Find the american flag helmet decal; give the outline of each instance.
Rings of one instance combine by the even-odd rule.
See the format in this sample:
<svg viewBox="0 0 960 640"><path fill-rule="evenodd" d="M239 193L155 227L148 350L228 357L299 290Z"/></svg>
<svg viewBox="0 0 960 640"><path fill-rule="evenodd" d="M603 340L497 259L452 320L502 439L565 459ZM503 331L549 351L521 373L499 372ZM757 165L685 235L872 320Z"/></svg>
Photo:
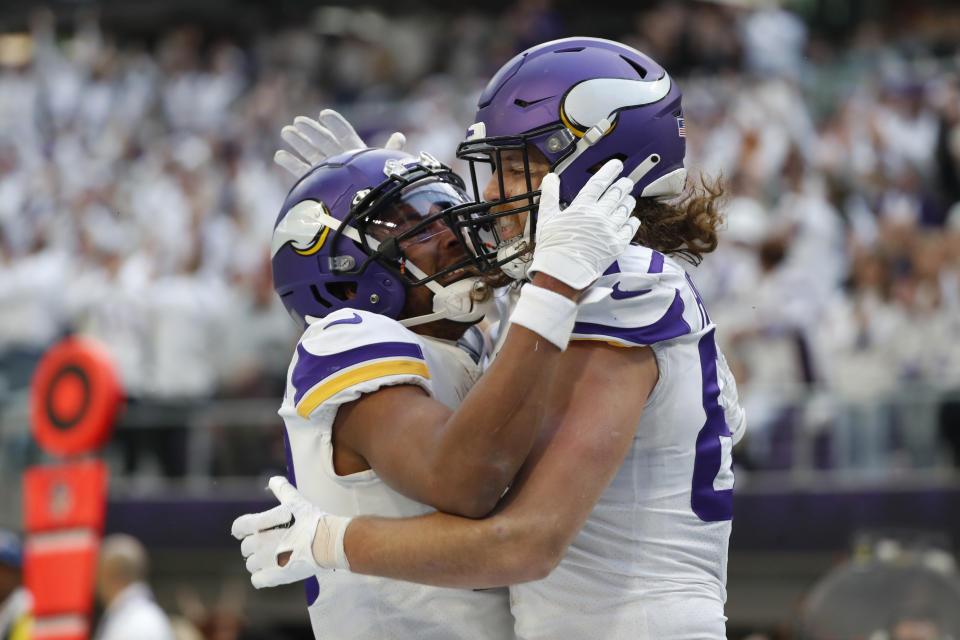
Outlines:
<svg viewBox="0 0 960 640"><path fill-rule="evenodd" d="M677 116L678 133L680 137L685 137L686 134L685 129L684 118L681 116Z"/></svg>

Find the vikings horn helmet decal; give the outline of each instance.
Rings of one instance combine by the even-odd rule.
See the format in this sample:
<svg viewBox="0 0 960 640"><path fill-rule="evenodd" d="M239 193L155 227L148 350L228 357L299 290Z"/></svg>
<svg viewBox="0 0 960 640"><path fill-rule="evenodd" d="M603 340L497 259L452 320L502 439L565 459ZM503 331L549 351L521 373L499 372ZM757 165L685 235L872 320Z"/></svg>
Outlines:
<svg viewBox="0 0 960 640"><path fill-rule="evenodd" d="M451 208L469 203L459 176L425 153L418 158L403 152L380 149L360 149L329 158L304 175L289 193L277 219L271 245L271 259L275 289L291 315L303 324L308 316L321 317L342 308L361 309L396 318L402 313L408 287L425 286L434 293L434 313L401 320L407 327L443 318L473 323L483 316L469 298L477 278L465 277L466 269L477 265L466 249L469 240L452 221ZM464 249L462 260L428 275L406 257L405 250L442 233L452 234Z"/></svg>
<svg viewBox="0 0 960 640"><path fill-rule="evenodd" d="M669 75L664 74L661 78L651 81L617 78L596 78L582 81L570 89L560 104L561 119L577 137L582 137L585 132L604 119L614 122L619 111L627 107L651 104L663 99L669 92L672 85Z"/></svg>
<svg viewBox="0 0 960 640"><path fill-rule="evenodd" d="M329 210L322 202L310 201L303 201L291 208L278 223L274 231L271 248L271 258L275 257L280 248L289 244L297 254L304 256L314 255L323 245L330 230L317 215L318 211L329 215Z"/></svg>

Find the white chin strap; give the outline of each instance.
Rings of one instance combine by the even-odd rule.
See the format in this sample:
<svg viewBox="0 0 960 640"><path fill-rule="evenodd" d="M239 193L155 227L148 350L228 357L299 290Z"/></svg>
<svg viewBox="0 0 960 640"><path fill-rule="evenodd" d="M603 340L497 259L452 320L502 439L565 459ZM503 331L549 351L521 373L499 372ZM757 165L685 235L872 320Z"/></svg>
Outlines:
<svg viewBox="0 0 960 640"><path fill-rule="evenodd" d="M456 322L473 323L482 319L486 313L479 304L472 299L471 294L481 280L476 277L471 277L443 286L435 281L431 281L424 284L434 293L433 300L433 313L406 319L399 320L400 324L406 327L416 326L443 319L447 319ZM405 264L405 269L410 271L413 276L421 280L428 276L408 260Z"/></svg>

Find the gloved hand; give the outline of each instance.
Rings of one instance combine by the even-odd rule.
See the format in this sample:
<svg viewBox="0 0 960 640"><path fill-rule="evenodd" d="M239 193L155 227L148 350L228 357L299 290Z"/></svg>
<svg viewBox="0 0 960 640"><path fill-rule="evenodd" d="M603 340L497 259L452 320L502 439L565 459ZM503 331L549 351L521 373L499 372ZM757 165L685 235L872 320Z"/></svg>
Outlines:
<svg viewBox="0 0 960 640"><path fill-rule="evenodd" d="M297 179L303 176L314 166L329 157L355 149L368 147L347 120L335 110L325 109L320 112L317 121L305 116L297 116L292 124L282 128L281 137L293 149L295 153L282 149L277 151L274 156L274 162L288 171ZM383 148L390 150L401 150L405 143L405 136L399 132L394 132Z"/></svg>
<svg viewBox="0 0 960 640"><path fill-rule="evenodd" d="M269 487L281 504L263 513L241 515L234 522L230 533L241 542L241 551L255 588L271 587L303 580L325 569L350 569L343 548L343 537L351 518L335 516L326 513L308 501L282 475L270 478Z"/></svg>
<svg viewBox="0 0 960 640"><path fill-rule="evenodd" d="M583 290L596 280L626 248L640 226L640 220L631 216L636 201L630 194L635 183L625 176L613 182L623 169L622 161L614 159L609 161L587 182L567 208L561 211L559 204L560 178L551 172L542 181L536 230L534 255L529 273L542 272L563 282L574 289Z"/></svg>

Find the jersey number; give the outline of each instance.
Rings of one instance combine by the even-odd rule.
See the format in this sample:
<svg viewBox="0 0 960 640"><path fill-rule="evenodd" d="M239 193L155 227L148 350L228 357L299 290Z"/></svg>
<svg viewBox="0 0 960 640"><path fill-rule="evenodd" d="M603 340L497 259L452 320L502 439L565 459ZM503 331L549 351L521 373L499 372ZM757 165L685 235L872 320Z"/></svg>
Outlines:
<svg viewBox="0 0 960 640"><path fill-rule="evenodd" d="M733 477L731 452L732 442L731 433L725 419L724 410L719 401L720 391L717 372L717 354L713 328L698 343L702 376L703 405L706 415L706 420L697 437L692 486L691 507L700 519L707 522L732 520L732 505Z"/></svg>

